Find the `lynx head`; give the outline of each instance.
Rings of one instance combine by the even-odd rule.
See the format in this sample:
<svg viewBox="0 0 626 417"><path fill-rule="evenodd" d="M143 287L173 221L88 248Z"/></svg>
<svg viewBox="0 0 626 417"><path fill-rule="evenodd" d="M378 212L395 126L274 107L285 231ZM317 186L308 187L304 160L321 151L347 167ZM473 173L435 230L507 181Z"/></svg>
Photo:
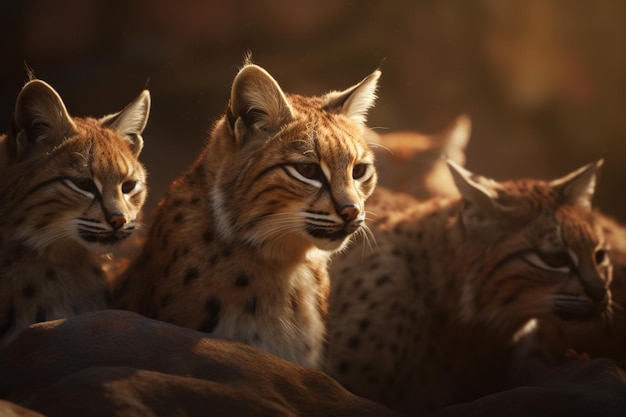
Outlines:
<svg viewBox="0 0 626 417"><path fill-rule="evenodd" d="M376 135L374 147L376 158L376 166L379 178L378 185L397 191L407 193L421 200L427 199L433 196L441 196L458 197L458 192L446 163L446 157L461 165L465 164L465 152L471 133L471 120L468 115L461 114L442 131L432 135L413 132L395 132Z"/></svg>
<svg viewBox="0 0 626 417"><path fill-rule="evenodd" d="M234 79L226 116L218 123L210 141L208 151L217 170L212 199L220 234L228 240L239 239L258 249L267 248L264 253L285 254L315 246L324 250L337 250L346 243L348 236L363 229L365 216L364 202L373 191L377 178L373 163L374 157L364 136L366 113L373 104L380 71L375 71L358 84L344 91L328 93L320 97L306 97L284 93L276 81L261 67L247 63Z"/></svg>
<svg viewBox="0 0 626 417"><path fill-rule="evenodd" d="M463 204L460 216L467 238L467 250L474 262L468 269L468 278L463 289L464 317L487 321L506 327L522 325L533 318L556 317L567 320L586 320L607 312L612 301L608 287L612 277L612 268L608 256L608 249L600 227L594 223L591 201L595 186L596 173L603 161L587 165L560 179L549 182L534 180L523 180L499 183L476 176L453 163L449 163L455 181L463 198Z"/></svg>
<svg viewBox="0 0 626 417"><path fill-rule="evenodd" d="M19 93L14 114L12 134L5 139L6 163L0 181L2 223L6 229L11 229L13 238L23 240L34 249L44 251L51 245L62 245L77 242L91 250L106 250L107 246L128 237L135 229L137 217L146 197L146 172L137 159L143 145L142 132L146 125L150 107L149 91L144 91L122 111L99 119L71 117L58 93L48 84L40 80L30 80Z"/></svg>

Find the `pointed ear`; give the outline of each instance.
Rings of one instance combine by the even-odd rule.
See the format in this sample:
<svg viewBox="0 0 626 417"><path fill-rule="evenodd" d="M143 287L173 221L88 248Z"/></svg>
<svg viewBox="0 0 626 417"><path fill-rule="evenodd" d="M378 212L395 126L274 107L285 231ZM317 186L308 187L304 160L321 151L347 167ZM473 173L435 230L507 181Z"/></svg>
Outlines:
<svg viewBox="0 0 626 417"><path fill-rule="evenodd" d="M567 175L559 179L550 182L550 185L568 202L580 205L584 207L591 208L591 201L595 190L596 178L598 170L603 164L603 158L595 162L590 163Z"/></svg>
<svg viewBox="0 0 626 417"><path fill-rule="evenodd" d="M470 233L478 233L479 235L488 236L498 229L500 224L499 217L499 213L507 210L496 201L497 195L498 183L492 180L478 176L463 168L451 160L447 160L447 164L456 185L462 197L464 202L461 213L461 220L466 229Z"/></svg>
<svg viewBox="0 0 626 417"><path fill-rule="evenodd" d="M269 73L259 66L252 64L246 64L235 77L231 91L231 96L227 112L228 121L238 144L242 143L246 137L256 137L260 135L264 138L270 137L279 131L281 127L293 119L293 111L285 95L279 85Z"/></svg>
<svg viewBox="0 0 626 417"><path fill-rule="evenodd" d="M467 147L471 134L471 118L467 115L463 114L458 117L438 135L442 145L442 155L462 166L465 164L465 150Z"/></svg>
<svg viewBox="0 0 626 417"><path fill-rule="evenodd" d="M489 185L486 180L480 181L478 176L465 169L453 161L448 159L447 163L455 183L461 195L466 201L479 208L485 211L490 211L497 207L495 200L497 193L495 187Z"/></svg>
<svg viewBox="0 0 626 417"><path fill-rule="evenodd" d="M13 155L13 159L17 162L21 162L40 154L49 151L60 144L68 137L76 133L76 128L59 94L49 85L43 81L35 79L28 82L22 89L18 96L13 119L13 133L10 145Z"/></svg>
<svg viewBox="0 0 626 417"><path fill-rule="evenodd" d="M99 121L102 126L108 127L117 132L129 145L131 150L137 157L143 148L143 139L141 135L146 126L149 116L151 104L151 97L148 90L143 90L138 97L120 112L102 117Z"/></svg>
<svg viewBox="0 0 626 417"><path fill-rule="evenodd" d="M376 70L359 83L341 92L333 92L329 93L324 97L325 103L324 107L327 111L344 114L360 124L365 124L368 110L373 106L377 97L376 92L381 72L380 70Z"/></svg>

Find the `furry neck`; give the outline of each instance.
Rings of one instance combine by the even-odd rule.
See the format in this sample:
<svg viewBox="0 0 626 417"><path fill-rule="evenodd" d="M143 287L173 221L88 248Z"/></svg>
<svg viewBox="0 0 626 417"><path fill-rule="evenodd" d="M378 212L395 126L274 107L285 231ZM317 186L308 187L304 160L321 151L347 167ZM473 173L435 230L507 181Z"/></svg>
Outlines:
<svg viewBox="0 0 626 417"><path fill-rule="evenodd" d="M208 214L215 227L218 237L227 245L242 245L248 248L260 262L266 262L276 266L281 265L287 267L301 263L309 259L322 259L326 262L330 256L330 252L321 251L311 242L294 233L282 236L275 240L265 240L259 244L240 234L234 226L236 219L230 219L231 215L225 207L225 203L229 197L228 190L220 189L220 181L221 171L229 168L236 152L235 140L232 136L224 116L216 125L207 145L192 168L194 178L198 176L205 178L202 185L204 193L208 193L210 209Z"/></svg>

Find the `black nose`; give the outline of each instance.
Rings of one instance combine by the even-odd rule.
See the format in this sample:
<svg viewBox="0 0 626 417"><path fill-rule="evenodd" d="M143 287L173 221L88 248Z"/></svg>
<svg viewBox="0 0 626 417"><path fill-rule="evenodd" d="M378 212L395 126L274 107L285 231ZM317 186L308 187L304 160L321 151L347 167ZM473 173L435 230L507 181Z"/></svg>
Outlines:
<svg viewBox="0 0 626 417"><path fill-rule="evenodd" d="M346 223L348 223L356 219L360 212L358 208L354 205L346 205L341 208L340 214Z"/></svg>

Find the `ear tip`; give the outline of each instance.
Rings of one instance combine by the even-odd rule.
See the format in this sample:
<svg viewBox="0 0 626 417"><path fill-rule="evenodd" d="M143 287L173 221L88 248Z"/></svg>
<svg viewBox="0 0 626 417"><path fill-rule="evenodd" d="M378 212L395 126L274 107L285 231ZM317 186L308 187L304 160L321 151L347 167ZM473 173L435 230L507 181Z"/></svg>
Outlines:
<svg viewBox="0 0 626 417"><path fill-rule="evenodd" d="M256 73L270 74L265 69L258 65L250 62L246 62L240 70L238 74L238 76L244 74L258 72Z"/></svg>
<svg viewBox="0 0 626 417"><path fill-rule="evenodd" d="M145 105L149 108L151 104L151 94L149 90L147 89L143 89L139 96L139 98L140 100L145 102Z"/></svg>
<svg viewBox="0 0 626 417"><path fill-rule="evenodd" d="M453 125L466 129L471 132L472 124L472 120L470 116L466 113L460 113L456 118L453 123Z"/></svg>
<svg viewBox="0 0 626 417"><path fill-rule="evenodd" d="M42 88L47 90L56 92L52 86L46 82L42 80L38 79L32 79L27 82L22 88L20 94L28 93L30 91L34 89L38 89Z"/></svg>
<svg viewBox="0 0 626 417"><path fill-rule="evenodd" d="M379 81L382 75L382 72L380 68L378 68L369 75L361 82L362 84L367 82L374 83L374 85L378 84Z"/></svg>
<svg viewBox="0 0 626 417"><path fill-rule="evenodd" d="M463 173L464 169L457 163L453 160L445 156L443 156L444 159L448 167L453 171L459 173Z"/></svg>

